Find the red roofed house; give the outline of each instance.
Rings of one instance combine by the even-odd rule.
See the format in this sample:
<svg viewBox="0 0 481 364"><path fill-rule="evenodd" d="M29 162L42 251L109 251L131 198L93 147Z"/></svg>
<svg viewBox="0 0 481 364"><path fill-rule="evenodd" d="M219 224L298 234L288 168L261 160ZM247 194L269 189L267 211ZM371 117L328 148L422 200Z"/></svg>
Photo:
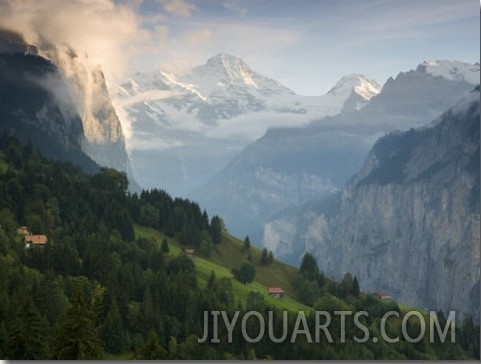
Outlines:
<svg viewBox="0 0 481 364"><path fill-rule="evenodd" d="M285 292L286 291L281 288L277 287L269 287L268 290L268 294L273 297L277 298L281 298L284 296Z"/></svg>
<svg viewBox="0 0 481 364"><path fill-rule="evenodd" d="M48 239L46 235L25 235L24 238L26 248L30 248L32 246L43 246L48 243Z"/></svg>

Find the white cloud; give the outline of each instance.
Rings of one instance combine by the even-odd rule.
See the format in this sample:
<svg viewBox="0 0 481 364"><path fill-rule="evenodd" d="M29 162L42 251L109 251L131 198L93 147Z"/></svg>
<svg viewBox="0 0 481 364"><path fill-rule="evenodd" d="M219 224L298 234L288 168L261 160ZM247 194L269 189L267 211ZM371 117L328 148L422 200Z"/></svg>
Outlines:
<svg viewBox="0 0 481 364"><path fill-rule="evenodd" d="M189 3L184 0L160 0L159 2L161 3L164 11L170 14L183 18L190 18L193 12L197 10L197 7L193 4Z"/></svg>
<svg viewBox="0 0 481 364"><path fill-rule="evenodd" d="M180 140L157 136L150 133L141 132L137 132L134 137L135 141L135 150L155 150L160 151L177 147L181 147L184 146L184 142Z"/></svg>
<svg viewBox="0 0 481 364"><path fill-rule="evenodd" d="M165 48L157 58L156 64L168 65L169 72L181 73L190 67L204 63L209 58L217 53L224 52L232 54L242 58L256 70L263 72L267 70L272 71L280 61L280 54L298 43L302 35L302 30L289 28L274 22L267 22L260 24L236 20L228 21L195 21L173 25L166 40ZM174 32L176 26L178 31Z"/></svg>
<svg viewBox="0 0 481 364"><path fill-rule="evenodd" d="M134 1L123 4L116 3L112 0L44 0L40 1L22 0L9 0L0 2L0 26L22 33L28 43L36 45L42 54L64 66L65 75L71 84L77 106L81 115L87 115L95 101L92 97L92 90L99 85L93 83L92 72L100 64L111 92L122 79L129 68L131 59L151 37L149 32L142 28L142 20L137 13L139 3ZM131 134L130 119L125 111L117 106L116 111L121 121L123 132L128 144ZM67 53L76 54L75 63L68 61ZM53 50L49 44L53 44L57 50ZM79 87L79 81L84 85Z"/></svg>
<svg viewBox="0 0 481 364"><path fill-rule="evenodd" d="M126 5L116 5L112 0L44 0L40 1L18 0L13 0L0 4L0 23L5 27L21 32L29 42L42 47L42 42L46 40L56 45L66 45L76 51L81 56L87 54L91 62L101 64L110 77L117 77L124 72L128 65L129 51L135 44L149 39L149 34L141 28L141 20L132 8Z"/></svg>
<svg viewBox="0 0 481 364"><path fill-rule="evenodd" d="M257 113L241 115L237 117L228 120L211 129L204 134L207 138L216 139L226 139L237 138L239 137L249 142L254 141L259 138L271 127L288 127L303 126L307 125L312 118L304 114L299 115L287 114L281 114L273 112L257 112Z"/></svg>
<svg viewBox="0 0 481 364"><path fill-rule="evenodd" d="M198 31L193 32L186 35L184 39L185 39L185 43L188 45L192 45L196 46L208 43L213 39L213 34L210 30L205 28Z"/></svg>
<svg viewBox="0 0 481 364"><path fill-rule="evenodd" d="M230 0L223 2L224 9L225 8L235 13L241 18L245 18L245 17L248 13L248 12L247 8L243 7L238 1Z"/></svg>
<svg viewBox="0 0 481 364"><path fill-rule="evenodd" d="M116 98L116 105L123 107L133 106L132 105L149 101L155 101L175 97L180 95L180 93L174 91L164 90L147 90L149 91L142 92L130 97L122 98Z"/></svg>

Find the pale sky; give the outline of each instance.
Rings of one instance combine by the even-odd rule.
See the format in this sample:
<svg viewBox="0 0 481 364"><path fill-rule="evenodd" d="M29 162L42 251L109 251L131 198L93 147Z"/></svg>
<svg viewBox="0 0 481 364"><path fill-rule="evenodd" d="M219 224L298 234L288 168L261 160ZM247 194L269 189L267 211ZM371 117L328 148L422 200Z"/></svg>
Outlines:
<svg viewBox="0 0 481 364"><path fill-rule="evenodd" d="M390 77L414 68L424 60L453 59L469 62L479 62L480 46L480 10L478 0L69 0L0 0L0 24L24 32L30 42L38 41L40 35L55 42L65 42L81 53L88 53L91 59L101 64L111 84L118 82L129 72L135 70L151 70L158 67L177 72L205 62L210 57L222 51L243 58L254 70L276 79L299 94L308 95L323 95L343 76L350 73L362 73L382 84Z"/></svg>
<svg viewBox="0 0 481 364"><path fill-rule="evenodd" d="M161 66L176 69L204 63L207 58L219 52L227 52L244 59L253 69L276 79L300 94L317 95L325 93L343 76L350 73L363 73L383 84L389 76L395 77L399 72L413 69L424 60L453 59L470 62L479 62L480 46L480 22L478 0L204 0L190 1L185 0L145 1L138 6L138 13L145 19L152 19L152 25L144 24L151 31L158 30L162 50L151 58L147 56L139 65L156 63Z"/></svg>

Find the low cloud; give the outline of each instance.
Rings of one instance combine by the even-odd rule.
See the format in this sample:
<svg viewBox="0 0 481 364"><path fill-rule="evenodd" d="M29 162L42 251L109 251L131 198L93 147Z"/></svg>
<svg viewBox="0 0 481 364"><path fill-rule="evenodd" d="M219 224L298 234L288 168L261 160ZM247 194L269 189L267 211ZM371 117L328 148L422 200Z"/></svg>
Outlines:
<svg viewBox="0 0 481 364"><path fill-rule="evenodd" d="M137 12L139 3L133 2L117 3L112 0L44 0L40 1L20 0L0 0L0 26L21 33L27 42L37 46L41 54L61 65L66 78L71 84L70 92L81 115L87 115L95 103L93 91L103 85L93 83L100 81L92 77L99 65L104 73L108 88L112 91L124 78L128 70L133 55L137 54L143 45L151 40L151 33L142 28L142 21ZM117 112L121 121L124 134L128 142L131 136L131 127L127 113L117 107ZM58 85L51 84L53 93L57 94Z"/></svg>
<svg viewBox="0 0 481 364"><path fill-rule="evenodd" d="M173 148L180 147L184 146L184 142L180 140L157 136L151 133L145 132L137 132L134 137L135 141L135 149L140 151L151 150L155 150L160 151Z"/></svg>
<svg viewBox="0 0 481 364"><path fill-rule="evenodd" d="M311 119L308 115L302 114L298 115L292 114L281 114L273 112L260 112L256 113L242 115L226 121L206 132L205 133L205 137L213 139L222 139L241 138L249 142L254 141L259 138L271 127L289 127L304 126L308 124Z"/></svg>
<svg viewBox="0 0 481 364"><path fill-rule="evenodd" d="M127 5L118 5L110 0L44 0L40 1L18 0L0 2L0 24L4 27L20 32L25 36L27 42L37 45L40 49L45 48L46 42L59 46L66 46L72 49L80 56L87 55L90 61L95 64L101 64L110 77L117 77L125 71L128 65L129 51L135 44L149 39L149 33L141 29L141 20L136 13L134 8Z"/></svg>
<svg viewBox="0 0 481 364"><path fill-rule="evenodd" d="M150 101L156 101L176 97L181 94L178 92L166 90L147 90L149 91L142 92L130 97L122 98L116 98L116 105L122 107L126 107L145 102Z"/></svg>

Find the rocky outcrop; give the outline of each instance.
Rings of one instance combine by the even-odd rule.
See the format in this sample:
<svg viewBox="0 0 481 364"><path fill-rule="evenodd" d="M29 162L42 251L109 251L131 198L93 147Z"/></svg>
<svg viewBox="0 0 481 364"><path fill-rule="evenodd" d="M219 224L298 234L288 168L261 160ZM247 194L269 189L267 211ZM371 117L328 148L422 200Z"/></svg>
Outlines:
<svg viewBox="0 0 481 364"><path fill-rule="evenodd" d="M480 106L478 89L443 115L430 126L405 132L396 132L382 138L374 145L362 170L350 180L340 194L331 198L329 202L318 202L279 217L267 225L264 233L268 248L295 251L300 255L307 249L317 256L321 269L329 276L341 277L349 271L358 277L362 289L366 291L387 291L399 302L429 309L455 310L459 319L465 312L479 318L480 241Z"/></svg>
<svg viewBox="0 0 481 364"><path fill-rule="evenodd" d="M8 131L16 130L15 135L21 139L30 140L45 154L50 157L62 157L78 164L80 154L85 154L101 166L111 167L126 172L135 188L125 144L125 140L120 121L112 104L104 75L100 66L93 66L86 55L80 56L67 45L54 45L43 39L37 47L26 43L20 34L6 30L0 30L0 53L2 84L5 88L0 107L3 111L4 124L1 128ZM67 158L71 150L77 150L75 157ZM25 128L21 125L28 125L41 131ZM59 150L68 151L67 155Z"/></svg>
<svg viewBox="0 0 481 364"><path fill-rule="evenodd" d="M100 165L114 168L121 171L129 171L130 167L126 150L125 140L120 121L112 104L104 75L100 66L91 64L87 55L79 55L70 47L63 45L54 45L47 43L42 45L41 52L57 65L68 88L82 121L84 132L84 137L82 141L82 150Z"/></svg>
<svg viewBox="0 0 481 364"><path fill-rule="evenodd" d="M24 40L20 34L4 29L0 28L0 53L7 53L12 54L19 53L27 55L38 55L38 50L35 46L27 44Z"/></svg>
<svg viewBox="0 0 481 364"><path fill-rule="evenodd" d="M83 129L82 122L68 93L68 88L63 82L60 74L54 64L41 57L14 52L0 53L0 131L16 137L25 143L29 142L45 156L54 159L67 160L81 166L85 171L93 173L98 170L98 165L82 151Z"/></svg>

